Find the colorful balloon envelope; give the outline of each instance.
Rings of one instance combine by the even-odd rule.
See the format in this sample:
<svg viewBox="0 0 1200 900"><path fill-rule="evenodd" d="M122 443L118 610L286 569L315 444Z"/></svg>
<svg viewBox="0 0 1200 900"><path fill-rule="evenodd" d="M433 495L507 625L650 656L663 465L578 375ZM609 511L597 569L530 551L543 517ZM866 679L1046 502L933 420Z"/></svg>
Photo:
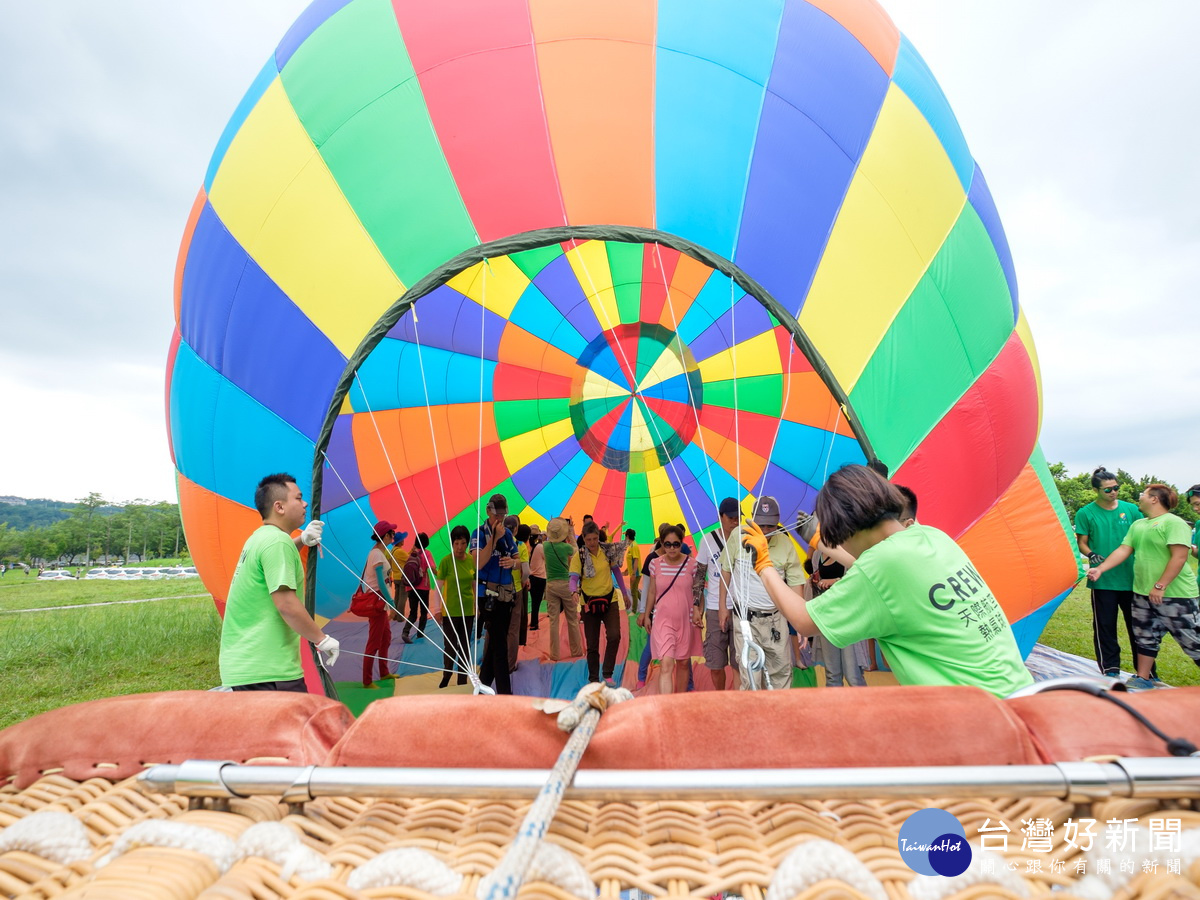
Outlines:
<svg viewBox="0 0 1200 900"><path fill-rule="evenodd" d="M435 560L448 551L450 527L480 523L487 496L500 491L525 523L565 514L632 528L648 544L660 522L683 523L694 536L715 526L721 498L777 497L785 525L808 510L828 474L843 463L879 460L920 496L919 519L954 535L995 591L1026 650L1079 573L1069 526L1039 450L1040 386L1036 358L998 211L945 98L923 60L873 0L466 0L448 5L402 0L316 0L285 35L222 133L186 228L176 283L177 329L167 369L170 430L187 538L208 589L222 602L243 540L258 522L251 497L262 474L292 471L328 528L310 599L324 618L346 610L379 518L428 535Z"/></svg>

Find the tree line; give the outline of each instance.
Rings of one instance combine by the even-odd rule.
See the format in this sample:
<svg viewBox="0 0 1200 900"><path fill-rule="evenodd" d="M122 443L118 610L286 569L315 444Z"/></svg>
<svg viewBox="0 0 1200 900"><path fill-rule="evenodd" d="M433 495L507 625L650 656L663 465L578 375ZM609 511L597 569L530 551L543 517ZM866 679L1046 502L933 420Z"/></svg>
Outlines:
<svg viewBox="0 0 1200 900"><path fill-rule="evenodd" d="M1069 476L1064 463L1058 462L1049 465L1050 471L1067 512L1073 522L1078 510L1096 499L1098 493L1091 485L1091 471ZM1147 485L1157 483L1168 484L1179 493L1179 502L1173 512L1192 525L1197 517L1184 495L1188 486L1182 489L1153 475L1145 475L1136 480L1130 473L1118 468L1114 474L1119 486L1118 499L1136 503L1136 498Z"/></svg>
<svg viewBox="0 0 1200 900"><path fill-rule="evenodd" d="M123 505L114 504L94 492L70 505L57 505L67 517L45 524L34 524L23 528L7 521L9 511L23 508L6 504L0 508L0 562L10 565L18 564L41 565L48 563L71 565L122 560L126 562L168 557L179 558L187 554L178 505L165 502L151 503L140 499Z"/></svg>

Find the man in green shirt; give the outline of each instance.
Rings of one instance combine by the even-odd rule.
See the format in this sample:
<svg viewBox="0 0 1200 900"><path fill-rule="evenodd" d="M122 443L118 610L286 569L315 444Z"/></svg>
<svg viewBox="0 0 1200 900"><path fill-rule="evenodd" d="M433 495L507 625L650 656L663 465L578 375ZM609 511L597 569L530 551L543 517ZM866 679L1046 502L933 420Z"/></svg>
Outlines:
<svg viewBox="0 0 1200 900"><path fill-rule="evenodd" d="M839 647L874 637L901 684L978 686L1002 698L1034 682L1024 665L1005 614L967 556L949 536L930 526L900 524L907 503L896 487L865 466L847 465L832 474L818 496L816 513L825 545L843 548L857 559L838 582L817 598L807 602L790 589L772 566L765 536L752 521L743 526L743 543L772 599L802 637L819 632Z"/></svg>
<svg viewBox="0 0 1200 900"><path fill-rule="evenodd" d="M1097 493L1097 499L1077 511L1074 526L1079 550L1092 566L1097 566L1120 546L1133 523L1144 517L1135 504L1118 499L1119 484L1116 477L1103 466L1093 471L1091 482ZM1093 639L1097 664L1103 675L1116 678L1121 672L1121 653L1117 633L1118 611L1123 615L1133 661L1139 652L1134 637L1132 610L1133 596L1133 560L1128 560L1106 572L1092 587Z"/></svg>
<svg viewBox="0 0 1200 900"><path fill-rule="evenodd" d="M308 639L324 655L326 668L333 665L340 651L338 640L324 634L308 613L300 597L305 579L298 549L302 545L312 547L320 542L323 523L315 519L295 538L290 537L305 521L307 506L293 476L281 473L264 477L256 488L255 505L264 522L247 540L232 578L222 626L219 661L222 684L236 691L275 690L306 692L300 658L300 638Z"/></svg>
<svg viewBox="0 0 1200 900"><path fill-rule="evenodd" d="M1191 547L1192 531L1184 520L1170 512L1178 504L1178 494L1172 487L1157 483L1146 486L1139 498L1139 507L1145 518L1134 523L1120 546L1101 563L1088 571L1088 578L1094 582L1134 554L1133 607L1134 632L1139 644L1136 675L1126 685L1135 689L1151 689L1158 686L1149 676L1163 636L1171 632L1183 651L1200 667L1200 612L1196 574L1186 562Z"/></svg>

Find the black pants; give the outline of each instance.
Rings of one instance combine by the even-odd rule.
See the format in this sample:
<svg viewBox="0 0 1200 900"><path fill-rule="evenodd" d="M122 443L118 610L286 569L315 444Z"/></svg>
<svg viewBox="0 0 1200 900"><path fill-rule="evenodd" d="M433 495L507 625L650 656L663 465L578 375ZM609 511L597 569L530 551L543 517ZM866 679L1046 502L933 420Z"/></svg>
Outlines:
<svg viewBox="0 0 1200 900"><path fill-rule="evenodd" d="M443 616L443 673L440 687L448 686L452 671L458 671L457 684L461 685L467 683L466 667L470 665L471 656L470 643L474 638L474 616Z"/></svg>
<svg viewBox="0 0 1200 900"><path fill-rule="evenodd" d="M488 686L494 682L497 694L512 694L508 657L508 636L511 619L514 612L514 603L497 601L493 603L491 612L482 612L481 617L485 624L485 641L480 676L481 683Z"/></svg>
<svg viewBox="0 0 1200 900"><path fill-rule="evenodd" d="M419 636L425 634L429 611L429 589L420 589L410 588L408 592L409 600L407 618L403 628L402 637L407 638L415 627Z"/></svg>
<svg viewBox="0 0 1200 900"><path fill-rule="evenodd" d="M307 693L304 677L298 679L283 681L272 681L232 686L232 691L238 692L247 691L279 691L303 693Z"/></svg>
<svg viewBox="0 0 1200 900"><path fill-rule="evenodd" d="M1118 675L1121 669L1121 650L1117 635L1118 611L1123 616L1131 652L1131 668L1136 670L1136 655L1141 652L1134 637L1132 608L1133 592L1107 589L1092 589L1093 635L1097 664L1103 674ZM1156 677L1156 666L1151 677Z"/></svg>
<svg viewBox="0 0 1200 900"><path fill-rule="evenodd" d="M606 635L603 672L604 678L611 678L614 672L620 640L620 610L616 602L610 602L608 610L603 616L588 612L586 606L581 611L581 617L585 638L589 682L600 681L600 656L599 652L600 632L603 623Z"/></svg>
<svg viewBox="0 0 1200 900"><path fill-rule="evenodd" d="M543 600L546 584L546 579L531 575L530 580L531 610L529 620L529 630L538 630L540 610Z"/></svg>

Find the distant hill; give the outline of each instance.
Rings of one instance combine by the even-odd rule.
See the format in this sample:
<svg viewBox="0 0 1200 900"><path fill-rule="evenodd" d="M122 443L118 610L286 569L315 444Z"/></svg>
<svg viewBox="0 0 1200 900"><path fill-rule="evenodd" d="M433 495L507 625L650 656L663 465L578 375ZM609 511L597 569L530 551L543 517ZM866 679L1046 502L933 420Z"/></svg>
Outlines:
<svg viewBox="0 0 1200 900"><path fill-rule="evenodd" d="M10 496L0 497L0 523L5 523L13 530L25 530L32 527L45 527L70 517L72 511L77 504L73 501L64 501L45 499L30 499ZM99 515L113 515L122 508L116 506L107 506L96 509Z"/></svg>

